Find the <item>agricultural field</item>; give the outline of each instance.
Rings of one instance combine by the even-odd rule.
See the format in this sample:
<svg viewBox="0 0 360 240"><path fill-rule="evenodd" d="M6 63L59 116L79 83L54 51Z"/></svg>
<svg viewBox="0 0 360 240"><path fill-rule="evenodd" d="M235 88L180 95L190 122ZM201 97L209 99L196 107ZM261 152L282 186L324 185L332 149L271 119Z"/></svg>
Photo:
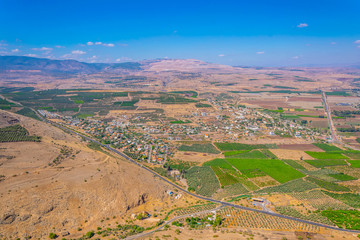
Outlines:
<svg viewBox="0 0 360 240"><path fill-rule="evenodd" d="M250 144L232 143L215 143L216 146L222 151L229 151L246 150L263 149L276 148L276 145L272 145L256 144Z"/></svg>
<svg viewBox="0 0 360 240"><path fill-rule="evenodd" d="M211 167L211 168L214 172L218 178L220 182L221 186L226 186L234 184L239 182L239 180L235 177L232 175L228 173L223 171L220 167L214 166Z"/></svg>
<svg viewBox="0 0 360 240"><path fill-rule="evenodd" d="M210 166L219 167L223 169L229 169L233 170L234 169L232 165L228 163L225 159L215 159L204 163L203 166Z"/></svg>
<svg viewBox="0 0 360 240"><path fill-rule="evenodd" d="M218 211L218 214L224 219L223 221L224 227L240 227L244 228L267 229L269 230L278 229L296 231L319 232L320 228L316 226L306 224L272 216L266 215L261 213L257 213L230 208L226 207Z"/></svg>
<svg viewBox="0 0 360 240"><path fill-rule="evenodd" d="M325 151L326 152L338 152L343 150L335 146L323 143L313 143L313 145Z"/></svg>
<svg viewBox="0 0 360 240"><path fill-rule="evenodd" d="M266 155L262 152L258 150L242 150L245 152L238 153L241 151L236 151L226 152L224 153L225 157L230 158L247 159L268 159L268 156Z"/></svg>
<svg viewBox="0 0 360 240"><path fill-rule="evenodd" d="M13 126L3 127L5 128L0 128L0 142L21 142L25 141L36 142L40 142L41 138L38 136L33 136L29 135L29 132L23 127L19 125L11 125Z"/></svg>
<svg viewBox="0 0 360 240"><path fill-rule="evenodd" d="M188 145L182 145L177 149L180 151L189 151L196 152L207 153L211 153L215 154L220 153L211 143L204 144L200 144L194 143L196 144Z"/></svg>
<svg viewBox="0 0 360 240"><path fill-rule="evenodd" d="M323 191L325 194L350 206L354 208L360 209L360 196L359 194L349 193L340 193L342 194L325 191Z"/></svg>
<svg viewBox="0 0 360 240"><path fill-rule="evenodd" d="M331 195L327 195L327 192L324 193L323 191L317 189L306 192L304 192L292 193L291 195L301 201L309 204L316 209L321 210L325 210L332 209L334 210L347 209L350 207L349 206L338 200L334 199Z"/></svg>
<svg viewBox="0 0 360 240"><path fill-rule="evenodd" d="M312 157L316 159L321 159L319 160L326 159L347 159L349 158L345 156L338 152L317 152L305 151L305 153L306 153Z"/></svg>
<svg viewBox="0 0 360 240"><path fill-rule="evenodd" d="M321 212L322 215L326 217L340 228L343 228L355 230L360 230L360 211L354 210L325 210Z"/></svg>
<svg viewBox="0 0 360 240"><path fill-rule="evenodd" d="M344 160L336 159L331 159L327 160L305 160L305 162L306 162L317 168L322 168L328 166L332 166L347 165L347 164Z"/></svg>
<svg viewBox="0 0 360 240"><path fill-rule="evenodd" d="M320 187L327 190L337 192L349 192L350 190L350 189L344 186L336 184L336 183L329 182L312 177L307 177L306 180L316 184Z"/></svg>
<svg viewBox="0 0 360 240"><path fill-rule="evenodd" d="M189 186L189 190L193 190L194 191L198 194L206 196L212 196L220 187L219 181L218 180L215 174L211 168L211 167L206 166L202 167L195 166L190 169L186 172L185 177Z"/></svg>
<svg viewBox="0 0 360 240"><path fill-rule="evenodd" d="M303 192L317 188L319 188L319 186L311 182L306 181L302 179L298 179L291 181L278 186L276 186L264 188L255 192L256 193L288 193L299 192Z"/></svg>
<svg viewBox="0 0 360 240"><path fill-rule="evenodd" d="M360 160L348 160L348 161L351 165L351 167L356 168L360 168Z"/></svg>
<svg viewBox="0 0 360 240"><path fill-rule="evenodd" d="M270 176L279 182L284 183L294 179L300 178L305 176L305 175L286 164L280 160L274 159L263 160L259 159L241 159L229 158L226 160L240 171L244 170L253 169L258 169Z"/></svg>

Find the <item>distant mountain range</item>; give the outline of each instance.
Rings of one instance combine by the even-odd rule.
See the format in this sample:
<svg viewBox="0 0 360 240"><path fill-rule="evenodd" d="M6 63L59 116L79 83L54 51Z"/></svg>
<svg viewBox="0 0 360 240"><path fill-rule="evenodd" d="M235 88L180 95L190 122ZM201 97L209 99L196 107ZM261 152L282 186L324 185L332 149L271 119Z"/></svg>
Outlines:
<svg viewBox="0 0 360 240"><path fill-rule="evenodd" d="M55 60L44 58L38 58L22 56L0 56L0 71L21 70L39 70L43 72L54 73L58 72L71 73L95 73L105 71L128 70L134 71L141 70L141 63L135 62L113 63L87 63L81 62L74 60Z"/></svg>

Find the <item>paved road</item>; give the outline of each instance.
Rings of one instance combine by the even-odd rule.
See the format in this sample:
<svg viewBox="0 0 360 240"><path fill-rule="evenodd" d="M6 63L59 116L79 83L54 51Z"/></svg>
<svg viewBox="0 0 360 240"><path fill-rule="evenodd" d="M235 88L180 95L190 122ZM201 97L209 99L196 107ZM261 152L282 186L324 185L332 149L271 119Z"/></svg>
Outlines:
<svg viewBox="0 0 360 240"><path fill-rule="evenodd" d="M332 226L300 219L293 217L287 216L272 212L267 212L267 211L250 208L230 203L217 200L211 198L198 195L193 193L186 190L174 183L152 170L137 162L123 153L109 146L110 145L103 144L98 141L83 135L79 133L64 127L62 125L49 121L45 119L36 111L32 109L42 120L55 126L66 131L79 136L89 141L96 143L109 150L119 155L134 164L140 167L156 176L173 187L187 194L202 200L220 204L224 206L233 207L237 209L244 210L261 213L273 216L295 221L312 225L345 232L354 233L360 233L360 231L339 228Z"/></svg>
<svg viewBox="0 0 360 240"><path fill-rule="evenodd" d="M327 116L329 123L331 134L334 142L336 143L340 143L339 139L336 133L332 118L331 114L331 110L329 104L328 106L326 94L323 90L322 92L322 95L324 106Z"/></svg>

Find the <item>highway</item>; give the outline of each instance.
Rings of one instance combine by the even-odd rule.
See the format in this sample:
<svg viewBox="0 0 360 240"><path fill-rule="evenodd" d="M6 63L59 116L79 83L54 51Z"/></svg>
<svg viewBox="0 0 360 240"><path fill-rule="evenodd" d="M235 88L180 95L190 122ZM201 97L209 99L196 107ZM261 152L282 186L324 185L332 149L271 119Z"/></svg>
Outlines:
<svg viewBox="0 0 360 240"><path fill-rule="evenodd" d="M112 152L116 153L130 162L140 167L149 172L173 187L189 195L202 200L211 202L238 209L243 210L255 212L269 215L299 222L329 229L340 231L359 234L360 231L347 229L343 229L336 227L323 224L300 219L272 212L250 208L214 199L207 197L201 196L186 190L150 169L139 163L131 158L125 154L109 146L110 145L103 144L98 141L83 135L79 133L65 127L59 124L55 123L43 118L36 110L32 109L43 121L51 124L63 130L79 136L87 140L98 144Z"/></svg>
<svg viewBox="0 0 360 240"><path fill-rule="evenodd" d="M331 110L327 102L326 92L322 91L322 97L324 105L325 112L326 112L329 124L330 130L332 137L334 143L340 143L339 138L337 136L333 122L331 114Z"/></svg>

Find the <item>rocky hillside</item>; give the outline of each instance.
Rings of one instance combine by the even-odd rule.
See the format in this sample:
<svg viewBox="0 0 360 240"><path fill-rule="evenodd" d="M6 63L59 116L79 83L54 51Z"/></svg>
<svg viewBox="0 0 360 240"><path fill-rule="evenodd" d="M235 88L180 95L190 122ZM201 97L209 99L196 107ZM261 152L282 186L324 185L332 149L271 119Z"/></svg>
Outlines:
<svg viewBox="0 0 360 240"><path fill-rule="evenodd" d="M116 221L126 214L130 214L139 206L150 204L154 201L163 201L166 197L166 186L150 174L120 158L91 149L77 137L68 134L48 124L0 110L0 126L5 127L15 121L8 121L10 116L19 120L16 124L20 124L28 130L30 135L41 136L41 142L1 143L0 166L0 200L0 239L31 236L35 239L47 239L49 232L70 233L69 237L77 237L88 229L93 229L104 220L109 219Z"/></svg>

